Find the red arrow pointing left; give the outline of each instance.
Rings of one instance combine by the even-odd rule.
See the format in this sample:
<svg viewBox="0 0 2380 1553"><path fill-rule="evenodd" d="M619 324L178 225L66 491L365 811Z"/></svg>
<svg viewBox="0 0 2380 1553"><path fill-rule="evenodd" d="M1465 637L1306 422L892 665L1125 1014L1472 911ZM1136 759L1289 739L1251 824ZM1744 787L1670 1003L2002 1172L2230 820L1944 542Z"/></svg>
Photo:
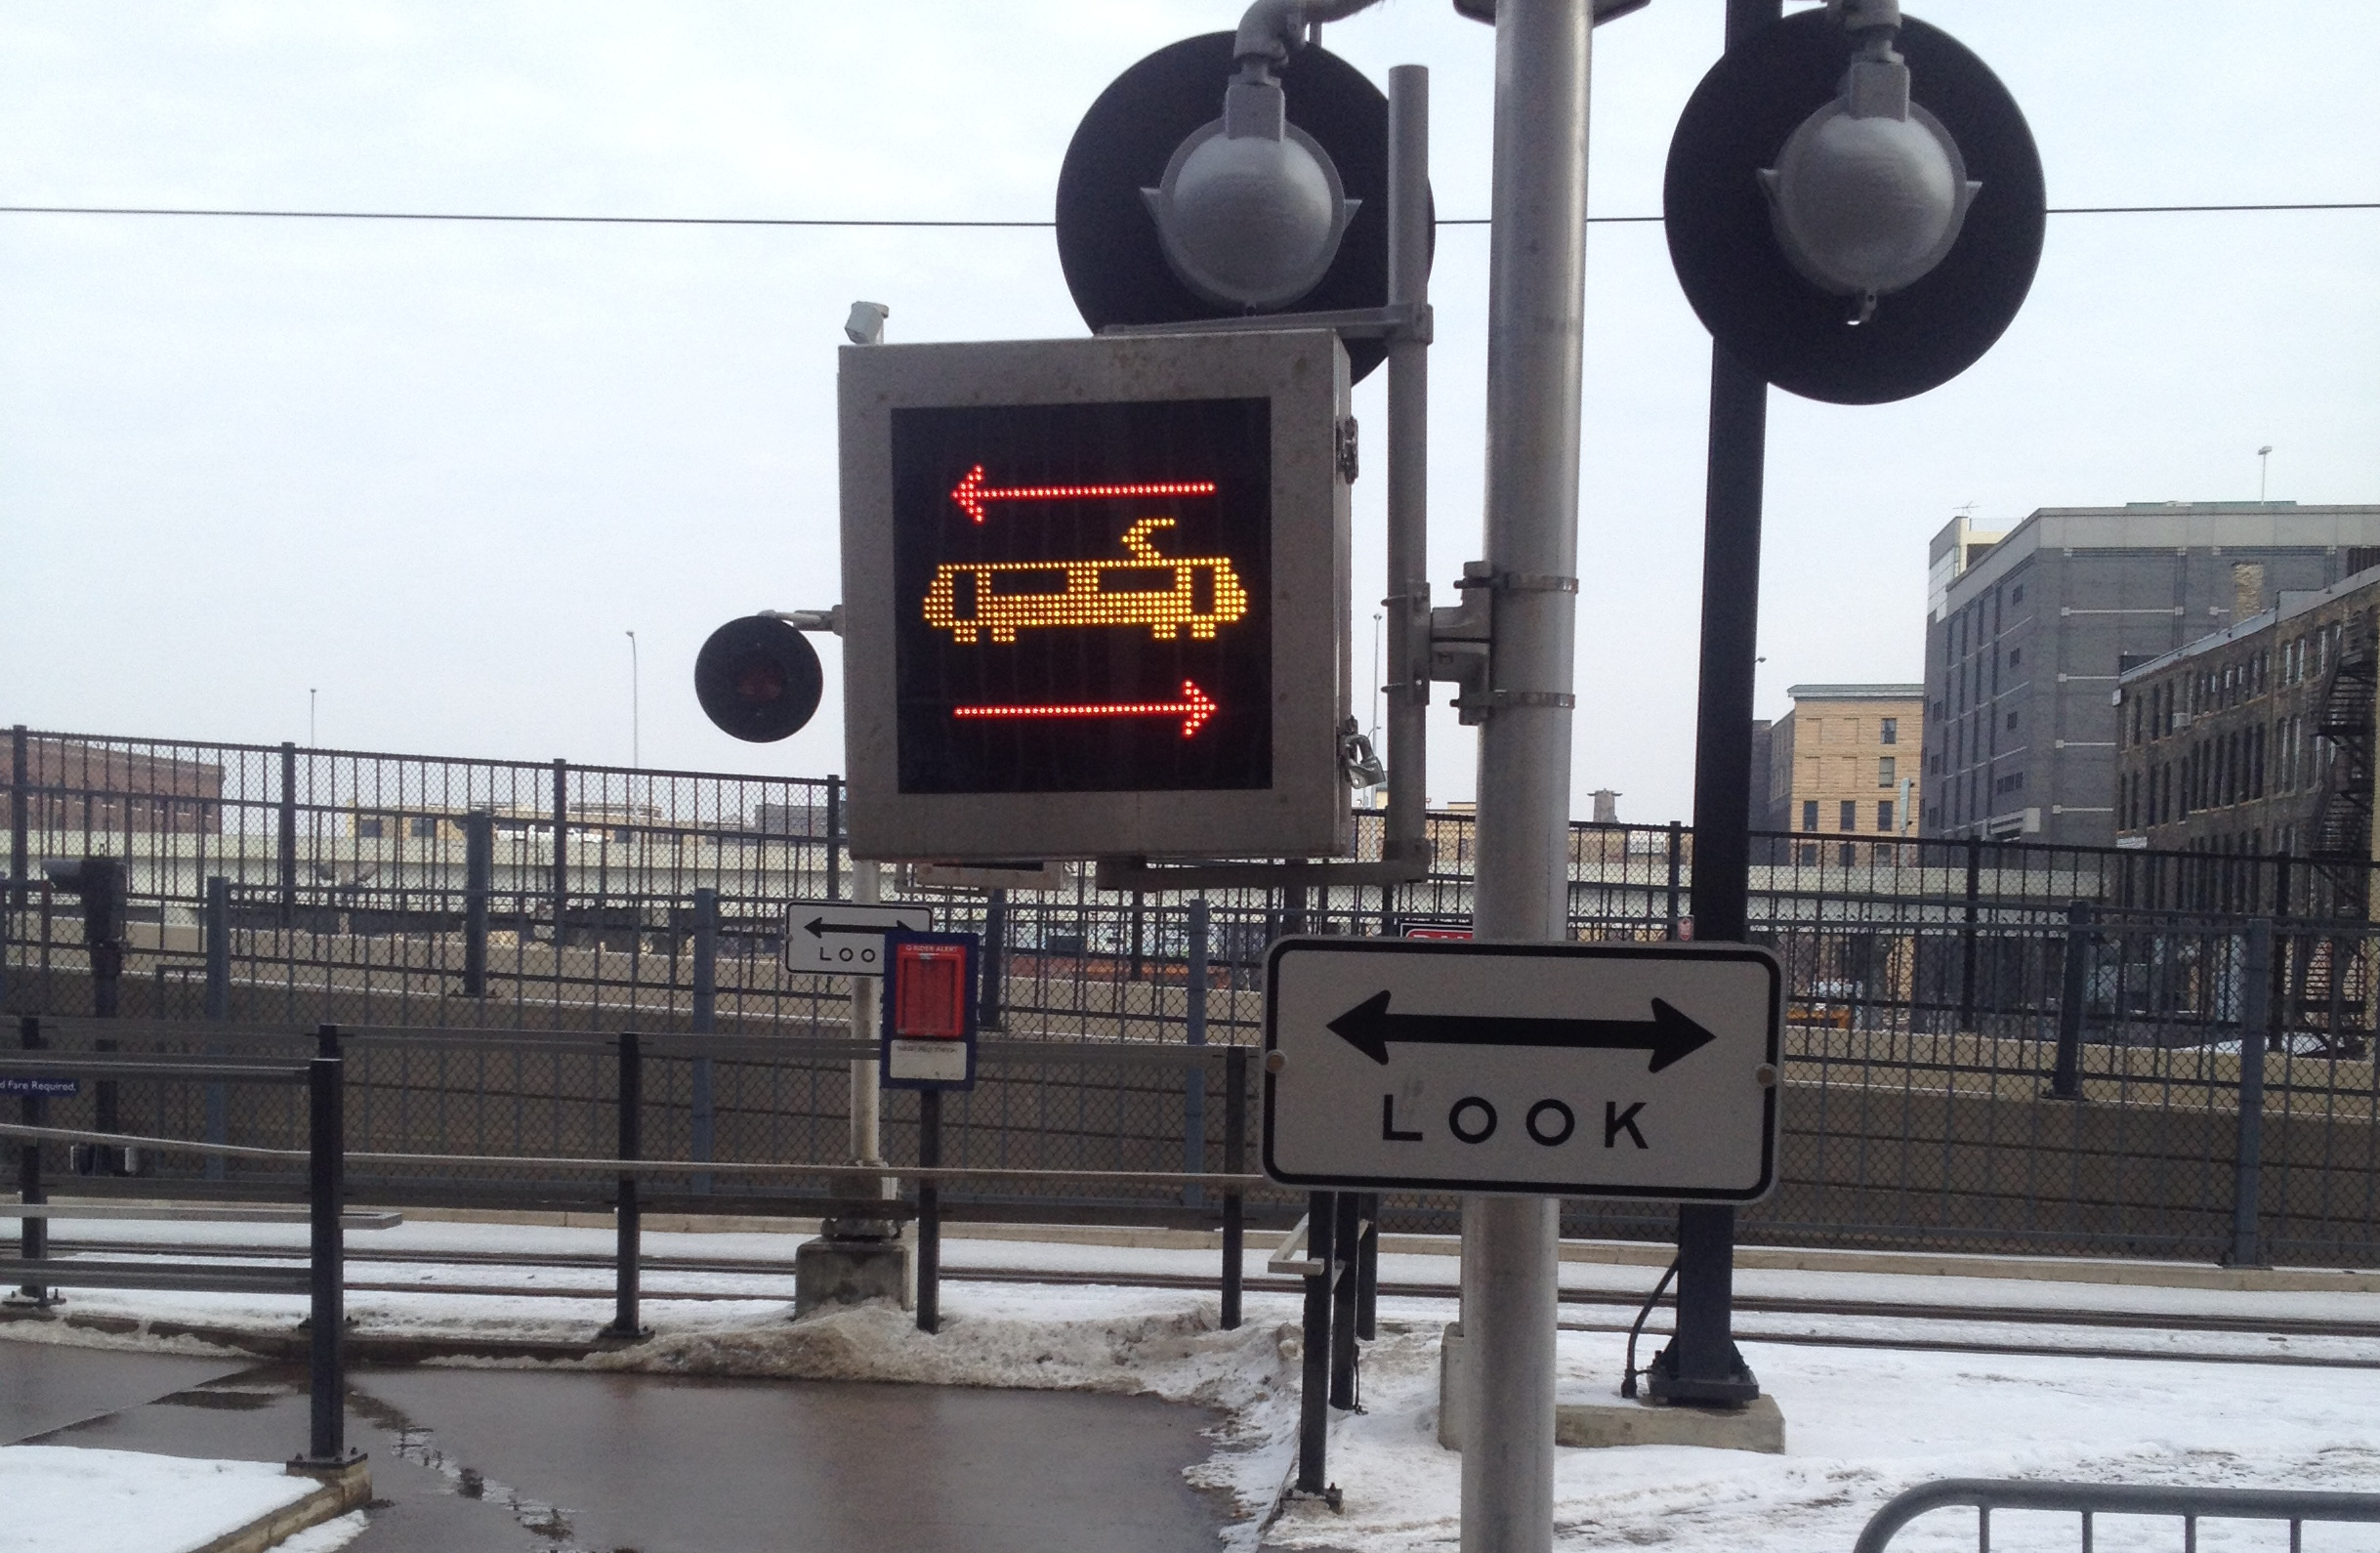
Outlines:
<svg viewBox="0 0 2380 1553"><path fill-rule="evenodd" d="M1125 499L1214 495L1217 489L1215 482L1140 483L1136 483L998 487L988 486L984 468L979 464L949 492L955 503L979 525L983 523L989 502L1098 499Z"/></svg>
<svg viewBox="0 0 2380 1553"><path fill-rule="evenodd" d="M1146 716L1178 717L1183 721L1182 737L1189 738L1219 710L1219 703L1188 679L1183 684L1181 700L1172 702L1121 703L1073 703L960 706L953 709L953 716L963 719L1095 718Z"/></svg>

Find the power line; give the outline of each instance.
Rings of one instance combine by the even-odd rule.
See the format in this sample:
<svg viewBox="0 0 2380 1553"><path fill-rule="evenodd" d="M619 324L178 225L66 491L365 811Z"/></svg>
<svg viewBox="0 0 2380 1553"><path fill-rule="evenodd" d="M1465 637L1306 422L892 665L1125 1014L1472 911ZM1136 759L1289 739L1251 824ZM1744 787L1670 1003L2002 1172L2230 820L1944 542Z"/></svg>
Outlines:
<svg viewBox="0 0 2380 1553"><path fill-rule="evenodd" d="M961 219L709 217L174 207L112 207L46 205L0 205L0 215L45 215L611 226L889 230L1048 230L1057 224L1050 220L982 220ZM2316 212L2380 210L2380 201L2112 205L2049 207L2049 215ZM1589 216L1589 225L1661 224L1660 215ZM1488 226L1486 217L1440 218L1440 227Z"/></svg>

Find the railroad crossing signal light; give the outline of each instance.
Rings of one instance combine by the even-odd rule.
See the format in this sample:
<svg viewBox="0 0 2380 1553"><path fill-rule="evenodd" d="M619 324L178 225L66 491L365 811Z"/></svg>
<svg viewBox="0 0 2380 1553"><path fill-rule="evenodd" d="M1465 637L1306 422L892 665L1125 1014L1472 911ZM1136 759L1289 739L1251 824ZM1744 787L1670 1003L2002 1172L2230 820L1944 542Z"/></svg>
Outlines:
<svg viewBox="0 0 2380 1553"><path fill-rule="evenodd" d="M842 368L846 698L854 855L893 860L1324 855L1343 850L1349 823L1336 748L1347 696L1347 479L1337 457L1348 381L1343 347L1325 331L873 348L846 352Z"/></svg>
<svg viewBox="0 0 2380 1553"><path fill-rule="evenodd" d="M700 650L695 664L695 693L706 715L720 730L745 741L768 742L785 738L809 723L821 698L822 677L819 659L803 632L787 622L767 614L736 619L715 631Z"/></svg>

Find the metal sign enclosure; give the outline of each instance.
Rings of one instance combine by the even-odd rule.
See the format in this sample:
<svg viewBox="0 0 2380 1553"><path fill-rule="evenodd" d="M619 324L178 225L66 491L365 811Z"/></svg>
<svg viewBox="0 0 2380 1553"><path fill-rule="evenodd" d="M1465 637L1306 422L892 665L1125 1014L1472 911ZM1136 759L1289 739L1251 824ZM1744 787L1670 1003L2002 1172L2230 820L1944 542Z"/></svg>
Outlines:
<svg viewBox="0 0 2380 1553"><path fill-rule="evenodd" d="M852 851L856 858L923 861L1119 857L1312 856L1344 853L1353 838L1336 742L1348 700L1349 488L1340 452L1349 383L1345 351L1330 331L860 348L843 352L840 374L845 695Z"/></svg>
<svg viewBox="0 0 2380 1553"><path fill-rule="evenodd" d="M1269 954L1265 1014L1264 1169L1284 1185L1743 1202L1763 1197L1774 1185L1782 981L1775 959L1763 949L1735 944L1522 944L1314 938L1278 941Z"/></svg>
<svg viewBox="0 0 2380 1553"><path fill-rule="evenodd" d="M811 899L787 902L783 945L784 963L791 971L872 976L883 975L884 934L897 929L923 932L932 928L931 908L923 906L886 906L832 900Z"/></svg>

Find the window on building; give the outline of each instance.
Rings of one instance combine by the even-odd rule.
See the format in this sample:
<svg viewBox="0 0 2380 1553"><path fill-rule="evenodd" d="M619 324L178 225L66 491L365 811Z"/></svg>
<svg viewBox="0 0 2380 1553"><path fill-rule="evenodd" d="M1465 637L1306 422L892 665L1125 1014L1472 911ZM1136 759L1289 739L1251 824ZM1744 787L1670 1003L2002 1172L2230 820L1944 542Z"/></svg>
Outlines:
<svg viewBox="0 0 2380 1553"><path fill-rule="evenodd" d="M2022 648L2012 648L2008 654L2008 663L2012 669L2018 666L2022 659Z"/></svg>
<svg viewBox="0 0 2380 1553"><path fill-rule="evenodd" d="M1880 787L1892 787L1897 779L1897 758L1891 756L1879 757L1877 784Z"/></svg>
<svg viewBox="0 0 2380 1553"><path fill-rule="evenodd" d="M1819 828L1818 819L1818 800L1811 799L1803 802L1801 829L1814 832Z"/></svg>
<svg viewBox="0 0 2380 1553"><path fill-rule="evenodd" d="M381 839L384 833L384 825L381 817L360 817L355 820L355 833L358 839Z"/></svg>
<svg viewBox="0 0 2380 1553"><path fill-rule="evenodd" d="M412 817L409 825L409 835L416 839L430 839L436 835L436 820L434 817L424 816Z"/></svg>
<svg viewBox="0 0 2380 1553"><path fill-rule="evenodd" d="M1857 802L1852 800L1844 800L1839 803L1838 829L1849 832L1858 830Z"/></svg>
<svg viewBox="0 0 2380 1553"><path fill-rule="evenodd" d="M2023 584L2018 584L2011 590L2010 603L2015 604L2022 604L2025 594L2025 588Z"/></svg>
<svg viewBox="0 0 2380 1553"><path fill-rule="evenodd" d="M2018 713L2013 711L2007 714L2005 726L2009 730L2015 730L2018 725Z"/></svg>
<svg viewBox="0 0 2380 1553"><path fill-rule="evenodd" d="M1879 833L1890 834L1895 831L1895 800L1880 800L1877 804L1877 820L1876 827Z"/></svg>
<svg viewBox="0 0 2380 1553"><path fill-rule="evenodd" d="M1898 718L1887 717L1880 720L1879 731L1879 741L1884 744L1898 744Z"/></svg>

